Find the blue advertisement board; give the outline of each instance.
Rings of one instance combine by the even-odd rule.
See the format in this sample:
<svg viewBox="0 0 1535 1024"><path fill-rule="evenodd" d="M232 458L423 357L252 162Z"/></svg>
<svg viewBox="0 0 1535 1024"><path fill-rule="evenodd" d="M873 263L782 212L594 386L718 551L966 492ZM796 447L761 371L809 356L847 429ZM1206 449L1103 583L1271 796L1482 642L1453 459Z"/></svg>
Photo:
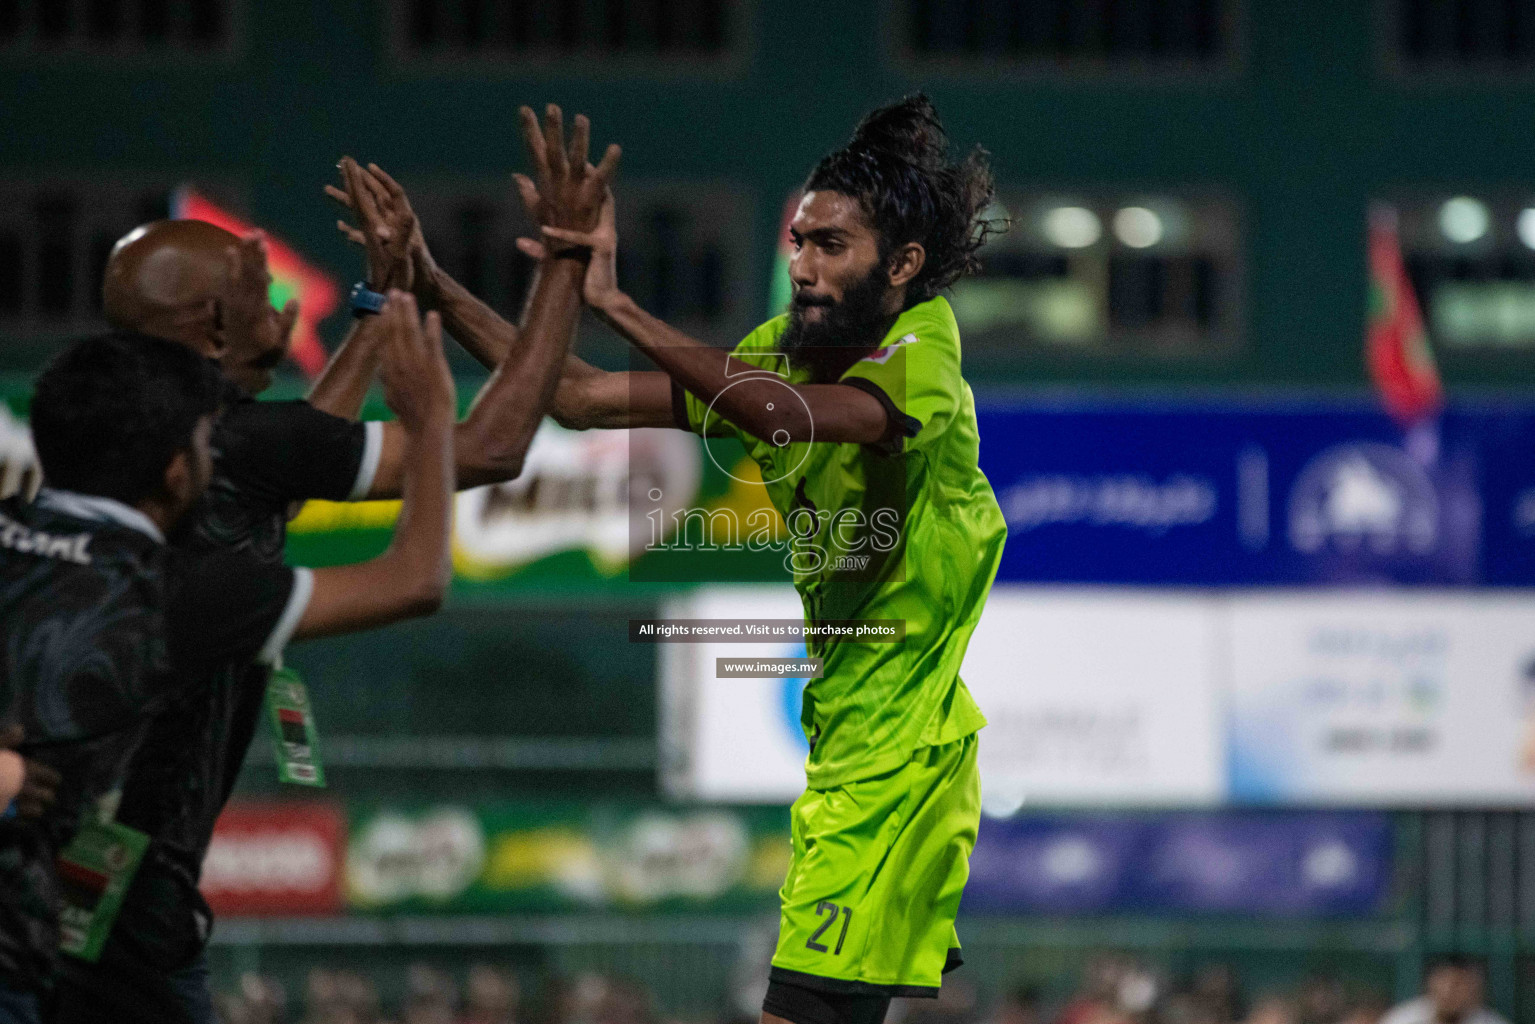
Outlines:
<svg viewBox="0 0 1535 1024"><path fill-rule="evenodd" d="M980 405L981 462L1009 523L1009 537L998 579L1019 582L1143 584L1169 586L1251 586L1286 585L1535 586L1535 409L1514 405L1458 408L1407 432L1367 403L1052 404L1036 402Z"/></svg>
<svg viewBox="0 0 1535 1024"><path fill-rule="evenodd" d="M1367 915L1380 909L1389 895L1393 830L1386 814L1363 812L1230 812L1210 813L1027 815L1007 820L983 819L963 903L966 913L1196 913L1291 917Z"/></svg>

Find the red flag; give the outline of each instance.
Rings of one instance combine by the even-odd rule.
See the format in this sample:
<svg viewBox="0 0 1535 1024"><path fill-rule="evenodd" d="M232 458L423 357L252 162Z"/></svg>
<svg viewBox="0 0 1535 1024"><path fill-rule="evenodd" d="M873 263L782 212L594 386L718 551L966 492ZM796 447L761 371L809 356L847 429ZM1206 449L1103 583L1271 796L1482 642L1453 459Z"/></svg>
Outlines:
<svg viewBox="0 0 1535 1024"><path fill-rule="evenodd" d="M1369 307L1366 331L1366 359L1371 376L1389 413L1406 426L1437 412L1443 401L1442 387L1418 302L1401 254L1394 213L1381 207L1371 212L1368 242L1370 281Z"/></svg>

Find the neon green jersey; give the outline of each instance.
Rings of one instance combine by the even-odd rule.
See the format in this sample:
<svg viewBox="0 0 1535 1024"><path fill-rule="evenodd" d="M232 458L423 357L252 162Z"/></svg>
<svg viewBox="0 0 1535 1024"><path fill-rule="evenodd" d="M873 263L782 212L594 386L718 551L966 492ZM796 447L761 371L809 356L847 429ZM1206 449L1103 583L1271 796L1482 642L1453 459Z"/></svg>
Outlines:
<svg viewBox="0 0 1535 1024"><path fill-rule="evenodd" d="M949 302L939 297L902 312L879 348L850 368L840 380L878 396L890 412L893 436L882 444L799 442L779 447L743 433L690 393L684 396L689 427L707 437L736 436L760 468L771 500L794 536L794 575L808 621L892 619L906 622L904 643L877 643L846 638L812 639L807 645L810 656L823 658L823 676L806 687L801 721L813 748L806 762L809 787L825 788L888 772L907 762L918 747L951 742L981 729L986 721L959 676L960 665L996 573L1007 529L994 495L978 464L978 435L972 392L961 376L959 332ZM737 346L734 356L783 377L787 358L776 350L788 318L782 315L756 329ZM808 367L786 367L791 384L809 381ZM786 387L784 401L800 400Z"/></svg>

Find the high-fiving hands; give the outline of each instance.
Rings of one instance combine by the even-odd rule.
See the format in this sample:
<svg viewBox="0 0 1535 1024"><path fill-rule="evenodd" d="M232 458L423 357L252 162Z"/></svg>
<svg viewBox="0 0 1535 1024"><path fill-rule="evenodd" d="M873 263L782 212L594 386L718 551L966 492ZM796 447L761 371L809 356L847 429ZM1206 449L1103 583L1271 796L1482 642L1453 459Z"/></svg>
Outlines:
<svg viewBox="0 0 1535 1024"><path fill-rule="evenodd" d="M360 165L349 156L338 163L343 187L325 185L327 195L353 213L355 224L337 220L338 231L366 252L368 284L375 290L398 288L413 292L428 309L436 306L439 295L439 274L405 190L377 164ZM590 122L584 115L577 115L567 142L561 108L549 104L542 125L531 108L522 107L518 113L532 165L532 175L516 174L514 180L523 205L536 225L583 231L597 230L608 189L621 157L621 147L610 144L596 167L589 162ZM551 254L546 246L535 251L519 244L520 249L539 259L565 255L586 256L581 246L562 246Z"/></svg>
<svg viewBox="0 0 1535 1024"><path fill-rule="evenodd" d="M524 106L519 112L524 138L533 165L534 177L515 173L514 180L525 208L536 225L587 231L596 228L604 201L621 156L621 148L614 143L608 146L599 164L594 167L588 162L590 124L585 115L576 115L569 143L564 138L563 114L559 106L551 104L547 106L542 127L531 108Z"/></svg>
<svg viewBox="0 0 1535 1024"><path fill-rule="evenodd" d="M338 165L345 189L328 184L324 190L333 199L353 212L357 220L356 227L338 219L337 226L344 237L365 249L369 287L376 291L397 288L415 293L425 303L431 306L437 277L437 267L428 248L418 220L403 188L376 163L364 168L349 156L343 156Z"/></svg>
<svg viewBox="0 0 1535 1024"><path fill-rule="evenodd" d="M622 152L617 145L610 145L596 168L587 162L590 130L588 119L578 114L568 147L564 144L561 108L549 105L542 128L530 107L520 109L524 136L538 181L521 174L513 175L525 207L543 235L543 240L523 238L516 243L521 252L540 261L556 255L590 259L583 283L583 300L595 309L618 293L616 266L617 235L614 202L610 184Z"/></svg>
<svg viewBox="0 0 1535 1024"><path fill-rule="evenodd" d="M545 225L541 229L543 235L589 256L589 261L583 281L583 301L594 309L601 310L621 293L618 287L616 263L617 242L615 206L610 189L605 195L595 230L581 231ZM517 242L519 250L536 259L546 259L549 243L521 237Z"/></svg>

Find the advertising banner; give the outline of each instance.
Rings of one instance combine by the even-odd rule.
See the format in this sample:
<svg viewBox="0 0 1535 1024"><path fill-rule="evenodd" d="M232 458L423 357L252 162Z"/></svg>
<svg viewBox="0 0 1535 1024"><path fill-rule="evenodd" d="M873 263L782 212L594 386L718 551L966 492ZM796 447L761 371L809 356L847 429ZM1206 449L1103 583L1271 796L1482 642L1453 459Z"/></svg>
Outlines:
<svg viewBox="0 0 1535 1024"><path fill-rule="evenodd" d="M217 913L226 917L356 914L535 914L597 912L772 914L791 854L786 808L710 806L668 807L642 803L543 802L371 804L236 800L223 814L204 869L203 890ZM965 913L1229 913L1260 917L1355 916L1373 913L1388 895L1393 841L1389 816L1365 812L1250 812L1030 813L983 819L963 905Z"/></svg>
<svg viewBox="0 0 1535 1024"><path fill-rule="evenodd" d="M1369 401L1072 402L1041 396L978 405L981 465L996 493L1010 530L998 579L1009 582L1192 586L1535 586L1535 410L1527 405L1463 404L1406 433ZM701 581L776 582L786 580L781 552L705 542L718 518L746 523L760 516L780 538L783 524L768 502L759 472L734 440L704 441L675 429L570 432L546 421L517 480L460 494L455 514L455 587L462 593L517 596L547 590L632 596L630 579L661 585ZM314 567L368 558L387 547L398 502L310 503L290 525L289 560ZM6 451L26 446L17 426L0 421L0 474L20 461ZM29 390L19 381L0 396L20 416ZM667 495L667 508L645 510L651 492ZM385 416L382 406L369 406L366 417Z"/></svg>
<svg viewBox="0 0 1535 1024"><path fill-rule="evenodd" d="M804 763L810 747L800 723L802 696L809 677L767 678L718 677L717 661L723 658L805 658L807 649L801 640L752 643L710 642L658 645L661 692L662 788L674 799L753 803L790 803L804 788ZM660 612L665 619L737 620L803 618L803 606L792 585L709 587L666 603Z"/></svg>
<svg viewBox="0 0 1535 1024"><path fill-rule="evenodd" d="M1389 894L1392 833L1387 815L1359 813L1230 812L1147 815L1032 815L1004 821L983 819L963 904L966 913L1222 913L1281 917L1366 915L1379 909Z"/></svg>
<svg viewBox="0 0 1535 1024"><path fill-rule="evenodd" d="M723 472L706 473L701 440L679 431L654 429L578 432L564 429L547 420L540 428L526 457L524 471L513 481L465 490L455 500L453 557L456 585L463 591L509 592L528 587L599 590L623 582L632 561L646 553L634 545L648 536L630 520L642 514L633 489L658 487L684 503L696 502L707 509L736 499ZM400 507L397 501L342 503L311 501L289 527L289 555L301 564L324 565L370 557L387 546ZM675 557L670 550L649 557Z"/></svg>
<svg viewBox="0 0 1535 1024"><path fill-rule="evenodd" d="M967 652L960 674L989 721L978 746L985 807L1003 815L1029 803L1198 805L1218 803L1224 796L1221 681L1218 675L1218 624L1211 599L1192 594L995 587Z"/></svg>
<svg viewBox="0 0 1535 1024"><path fill-rule="evenodd" d="M346 901L353 910L470 913L551 912L583 909L755 911L770 905L786 873L790 851L786 808L677 808L573 801L511 804L354 807L346 856Z"/></svg>
<svg viewBox="0 0 1535 1024"><path fill-rule="evenodd" d="M1523 407L1461 407L1406 434L1382 413L1362 403L1306 404L1269 401L1249 404L983 405L980 411L981 462L1010 526L1000 577L1012 581L1227 586L1292 585L1535 585L1535 412Z"/></svg>
<svg viewBox="0 0 1535 1024"><path fill-rule="evenodd" d="M1028 806L1362 805L1377 806L1535 805L1535 598L1511 591L1163 591L997 585L972 640L960 674L990 722L979 737L984 809L1002 817ZM805 678L741 678L720 670L722 657L803 658L794 644L661 644L663 775L667 794L677 799L789 803L803 790L806 744L798 719ZM791 589L705 588L666 609L679 617L735 619L791 614L796 598Z"/></svg>
<svg viewBox="0 0 1535 1024"><path fill-rule="evenodd" d="M1217 626L1210 599L1190 596L997 587L969 647L961 675L990 721L979 749L987 808L1006 814L1030 801L1155 804L1217 803L1224 795L1224 755L1216 651ZM669 796L686 799L788 803L802 791L808 745L798 717L806 678L747 679L719 673L720 657L804 657L800 643L693 643L661 645L663 780ZM791 616L801 607L792 587L708 587L664 607L666 617L732 620Z"/></svg>
<svg viewBox="0 0 1535 1024"><path fill-rule="evenodd" d="M335 914L342 909L342 870L346 839L346 813L338 803L327 801L235 801L220 815L202 871L201 890L216 914L239 916L303 916Z"/></svg>
<svg viewBox="0 0 1535 1024"><path fill-rule="evenodd" d="M770 503L758 469L734 440L705 441L674 429L571 431L546 420L540 427L517 479L462 491L455 500L453 552L454 588L462 594L515 596L549 591L634 598L634 585L714 580L773 581L788 578L781 549L737 543L715 543L718 522L760 523L760 537L776 541L786 536L782 520ZM316 566L371 558L387 546L399 511L399 501L343 503L311 501L289 525L288 555L295 563Z"/></svg>
<svg viewBox="0 0 1535 1024"><path fill-rule="evenodd" d="M1379 594L1248 596L1231 606L1230 785L1232 800L1246 803L1329 803L1528 804L1535 801L1535 600L1513 595Z"/></svg>

